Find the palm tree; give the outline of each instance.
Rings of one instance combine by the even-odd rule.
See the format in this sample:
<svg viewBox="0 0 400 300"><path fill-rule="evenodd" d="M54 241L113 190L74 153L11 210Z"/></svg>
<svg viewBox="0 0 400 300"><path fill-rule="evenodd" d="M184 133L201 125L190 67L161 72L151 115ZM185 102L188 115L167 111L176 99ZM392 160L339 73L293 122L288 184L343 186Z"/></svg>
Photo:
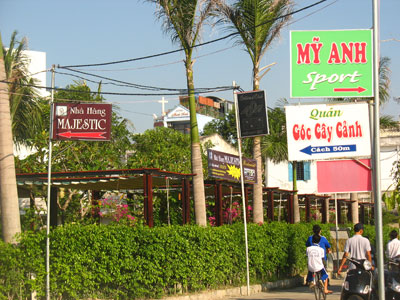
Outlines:
<svg viewBox="0 0 400 300"><path fill-rule="evenodd" d="M156 13L157 17L164 22L164 28L165 32L171 35L172 41L178 43L183 49L185 56L185 63L190 114L191 138L191 151L192 173L196 174L193 178L194 199L196 224L203 226L207 225L205 202L205 197L203 173L198 126L196 115L196 104L194 92L193 66L194 62L192 58L193 49L198 41L202 27L206 20L211 14L213 7L213 0L145 0L157 4L158 8Z"/></svg>
<svg viewBox="0 0 400 300"><path fill-rule="evenodd" d="M228 5L221 1L219 5L219 10L221 14L221 20L229 22L228 29L239 34L238 43L243 45L245 49L249 54L252 61L253 69L252 76L253 86L253 90L259 90L259 82L268 71L268 67L260 67L261 60L273 41L278 37L283 26L287 23L290 18L288 14L291 10L292 5L291 0L237 0L232 5ZM253 220L256 224L264 222L263 211L262 186L262 165L261 142L261 137L255 137L253 140L253 157L257 162L257 183L253 188Z"/></svg>
<svg viewBox="0 0 400 300"><path fill-rule="evenodd" d="M4 61L2 40L0 34L0 116L0 196L1 208L2 230L3 240L8 243L15 242L15 235L21 232L17 187L14 160L13 151L13 143L11 126L10 103L9 99L6 73Z"/></svg>
<svg viewBox="0 0 400 300"><path fill-rule="evenodd" d="M27 41L24 37L21 41L17 41L17 32L13 31L11 37L8 49L3 48L3 54L4 64L7 81L9 82L8 86L13 139L16 146L22 145L30 145L32 138L38 130L42 129L42 112L37 91L31 86L36 83L34 79L30 77L27 68L29 62L24 53L27 47Z"/></svg>

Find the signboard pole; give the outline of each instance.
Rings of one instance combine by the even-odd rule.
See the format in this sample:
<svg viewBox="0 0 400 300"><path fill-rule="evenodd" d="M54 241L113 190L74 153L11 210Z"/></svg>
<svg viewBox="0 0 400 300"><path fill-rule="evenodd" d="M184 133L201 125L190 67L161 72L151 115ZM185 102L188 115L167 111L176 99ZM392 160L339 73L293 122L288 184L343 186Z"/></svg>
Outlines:
<svg viewBox="0 0 400 300"><path fill-rule="evenodd" d="M50 199L51 195L51 175L52 153L52 134L53 112L54 91L55 85L55 65L53 65L51 70L52 70L51 92L50 107L50 119L49 142L48 166L48 179L47 183L48 187L47 192L47 220L46 231L47 229L46 238L46 300L50 300L50 207L51 203Z"/></svg>
<svg viewBox="0 0 400 300"><path fill-rule="evenodd" d="M243 214L244 229L245 239L245 243L246 265L247 287L247 293L248 297L250 294L250 290L249 269L249 261L248 246L247 225L246 206L245 202L244 187L244 183L243 164L242 159L241 142L240 129L238 109L238 104L237 95L234 90L235 111L238 142L239 159L240 163L241 185L242 198ZM233 82L233 86L237 86L235 82Z"/></svg>
<svg viewBox="0 0 400 300"><path fill-rule="evenodd" d="M373 182L374 186L375 212L375 223L377 255L378 277L378 287L379 299L385 300L384 267L383 255L384 251L383 244L382 221L382 207L381 194L380 161L380 111L379 107L380 103L379 94L379 42L380 44L379 35L379 0L373 0L373 40L374 54L373 58L374 76L374 95L375 99L374 112L374 124L373 129L374 135L373 144L374 158L373 160L374 178Z"/></svg>
<svg viewBox="0 0 400 300"><path fill-rule="evenodd" d="M339 253L339 249L338 232L338 212L337 197L337 193L335 193L335 224L336 242L336 250L337 270L339 270L339 260L340 262Z"/></svg>

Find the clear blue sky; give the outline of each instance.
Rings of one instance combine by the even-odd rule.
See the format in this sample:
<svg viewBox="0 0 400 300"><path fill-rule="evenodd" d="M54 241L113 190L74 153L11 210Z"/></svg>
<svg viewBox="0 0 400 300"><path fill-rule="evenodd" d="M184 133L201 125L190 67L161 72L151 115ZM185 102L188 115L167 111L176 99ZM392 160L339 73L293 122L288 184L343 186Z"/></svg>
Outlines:
<svg viewBox="0 0 400 300"><path fill-rule="evenodd" d="M47 69L53 65L69 65L105 62L140 57L176 49L178 45L172 44L169 36L162 33L161 24L154 16L155 6L141 1L117 0L113 1L97 0L76 0L62 1L40 0L0 0L0 30L4 44L8 44L12 31L17 30L20 37L27 36L29 43L29 49L47 52ZM367 29L372 27L372 0L330 0L311 9L293 16L292 23L283 30L280 39L275 42L265 56L262 65L277 63L261 82L260 88L266 90L268 106L275 107L276 100L283 97L289 99L289 30ZM235 46L233 41L229 39L199 48L194 55L200 57L196 60L194 74L196 87L210 87L231 85L234 80L245 90L251 89L251 64L248 54L239 46ZM182 52L152 59L117 65L83 69L88 72L124 81L146 85L179 88L186 88L186 83ZM400 0L383 0L380 5L381 29L381 55L390 57L392 74L391 97L400 97ZM107 96L106 99L119 105L121 115L133 121L136 133L153 127L152 113L161 114L160 96ZM227 32L220 28L207 28L202 37L203 42L224 36ZM111 92L142 93L149 92L103 84L103 91ZM383 109L383 113L392 115L399 119L400 105L391 100ZM56 74L56 86L62 87L73 82L72 77ZM177 96L167 98L167 110L178 104ZM300 8L315 2L314 0L297 0L295 8ZM232 92L221 92L213 94L232 101ZM290 99L290 103L297 103L299 99ZM47 85L50 85L50 73L47 78Z"/></svg>

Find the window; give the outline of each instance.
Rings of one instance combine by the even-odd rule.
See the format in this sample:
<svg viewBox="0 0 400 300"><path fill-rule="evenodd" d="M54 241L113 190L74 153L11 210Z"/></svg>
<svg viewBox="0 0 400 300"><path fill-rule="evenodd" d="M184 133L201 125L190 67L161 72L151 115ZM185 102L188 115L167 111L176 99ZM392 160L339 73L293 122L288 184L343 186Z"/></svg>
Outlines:
<svg viewBox="0 0 400 300"><path fill-rule="evenodd" d="M306 180L310 180L310 162L298 161L297 164L297 180L306 181ZM288 167L289 181L293 181L293 166L291 162L289 162Z"/></svg>

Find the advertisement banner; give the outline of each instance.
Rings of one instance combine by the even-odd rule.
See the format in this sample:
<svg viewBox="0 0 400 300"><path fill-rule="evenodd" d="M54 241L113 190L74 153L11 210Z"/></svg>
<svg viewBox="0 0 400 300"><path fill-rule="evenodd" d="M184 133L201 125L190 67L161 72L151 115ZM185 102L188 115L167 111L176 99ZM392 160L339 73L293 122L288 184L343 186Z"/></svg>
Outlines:
<svg viewBox="0 0 400 300"><path fill-rule="evenodd" d="M209 149L207 150L208 158L208 171L210 176L216 178L239 182L240 180L240 161L239 156L234 155ZM245 183L257 183L256 161L252 159L247 158L243 158L243 169L244 179Z"/></svg>
<svg viewBox="0 0 400 300"><path fill-rule="evenodd" d="M367 103L360 103L356 104L316 104L285 106L288 149L289 161L318 160L337 158L369 157L371 154L370 131L368 105Z"/></svg>
<svg viewBox="0 0 400 300"><path fill-rule="evenodd" d="M373 97L373 61L372 30L333 30L311 31L290 31L290 72L291 76L290 93L290 97L294 98L349 97Z"/></svg>
<svg viewBox="0 0 400 300"><path fill-rule="evenodd" d="M98 141L109 141L111 137L112 104L87 103L83 104L79 103L53 103L52 110L53 117L52 130L52 140L75 140Z"/></svg>

